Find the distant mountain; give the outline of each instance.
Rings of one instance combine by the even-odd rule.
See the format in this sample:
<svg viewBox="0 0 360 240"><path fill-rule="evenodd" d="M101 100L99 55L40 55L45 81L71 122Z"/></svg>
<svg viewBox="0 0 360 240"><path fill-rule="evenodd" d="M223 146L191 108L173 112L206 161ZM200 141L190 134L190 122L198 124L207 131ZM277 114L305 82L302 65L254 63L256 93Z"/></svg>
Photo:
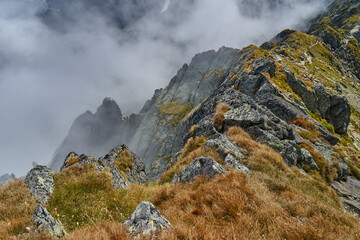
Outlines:
<svg viewBox="0 0 360 240"><path fill-rule="evenodd" d="M1 176L0 177L0 186L2 186L13 180L17 179L16 178L14 174L8 175L10 174L5 174Z"/></svg>

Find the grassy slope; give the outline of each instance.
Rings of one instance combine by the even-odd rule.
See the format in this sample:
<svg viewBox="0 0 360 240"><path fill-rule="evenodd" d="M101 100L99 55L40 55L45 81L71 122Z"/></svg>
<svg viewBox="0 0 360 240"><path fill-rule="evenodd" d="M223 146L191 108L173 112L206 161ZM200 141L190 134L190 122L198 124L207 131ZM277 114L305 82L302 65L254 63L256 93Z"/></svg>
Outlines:
<svg viewBox="0 0 360 240"><path fill-rule="evenodd" d="M122 192L127 194L115 195L118 209L123 209L131 202L133 210L142 200L150 200L157 206L161 213L165 215L173 225L173 230L159 234L158 239L355 239L360 237L360 230L359 219L349 214L343 212L339 199L323 178L318 173L305 174L295 167L289 168L278 153L266 146L253 141L241 128L231 128L227 133L230 139L250 152L244 163L255 171L248 175L238 172L231 171L225 176L219 176L212 180L206 177L201 177L193 182L183 185L178 184L174 185L156 183L146 186L133 185L130 190L114 191L118 194ZM103 222L101 218L93 218L93 222L89 223L89 227L73 231L68 239L76 239L81 236L85 236L89 239L115 239L125 236L126 230L116 221ZM182 170L189 160L189 156L195 157L200 152L205 153L203 146L188 142L196 147L182 157L169 172ZM197 206L201 206L202 211L200 215L195 217L188 214ZM93 203L84 200L77 205L82 208ZM121 211L126 219L132 211ZM102 193L104 199L108 197L112 193ZM82 179L86 175L80 175L76 178ZM58 205L58 210L67 207Z"/></svg>

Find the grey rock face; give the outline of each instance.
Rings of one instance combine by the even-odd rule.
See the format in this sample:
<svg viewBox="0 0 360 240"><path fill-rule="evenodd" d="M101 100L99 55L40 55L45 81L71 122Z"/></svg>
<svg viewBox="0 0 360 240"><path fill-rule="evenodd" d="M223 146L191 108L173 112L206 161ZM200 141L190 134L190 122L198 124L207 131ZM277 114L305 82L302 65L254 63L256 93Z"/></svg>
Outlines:
<svg viewBox="0 0 360 240"><path fill-rule="evenodd" d="M244 154L240 151L239 147L228 139L225 135L221 134L217 134L212 136L212 139L211 139L204 144L205 147L215 148L219 153L219 154L225 158L228 154L232 154L233 155L238 159L242 159L244 156Z"/></svg>
<svg viewBox="0 0 360 240"><path fill-rule="evenodd" d="M225 174L226 170L218 163L211 158L209 158L202 157L196 159L186 168L177 176L176 175L172 183L176 183L178 182L183 184L192 180L202 175L207 175L211 177L213 177L216 175L221 174Z"/></svg>
<svg viewBox="0 0 360 240"><path fill-rule="evenodd" d="M123 223L128 229L131 234L141 234L148 235L158 230L164 230L170 228L171 226L170 222L162 215L159 212L154 206L154 205L146 200L138 205L136 209L131 216L129 220L128 220Z"/></svg>
<svg viewBox="0 0 360 240"><path fill-rule="evenodd" d="M250 171L250 170L233 156L230 154L228 154L225 158L224 163L225 161L225 165L227 165L231 166L236 170L243 171L241 172L249 173Z"/></svg>
<svg viewBox="0 0 360 240"><path fill-rule="evenodd" d="M349 104L346 99L333 94L327 93L323 85L315 85L314 88L318 101L317 100L318 105L318 109L322 117L326 119L330 123L334 126L335 133L344 134L348 131L347 130L350 121L351 109Z"/></svg>
<svg viewBox="0 0 360 240"><path fill-rule="evenodd" d="M67 235L67 234L61 221L57 220L51 216L51 215L47 210L46 208L39 204L35 209L35 210L32 217L32 221L38 230L44 230L51 236L59 238L64 237Z"/></svg>
<svg viewBox="0 0 360 240"><path fill-rule="evenodd" d="M11 181L16 180L16 178L14 174L5 174L1 176L0 177L0 187L5 185Z"/></svg>
<svg viewBox="0 0 360 240"><path fill-rule="evenodd" d="M53 171L48 167L39 165L34 168L27 174L24 182L26 183L33 197L39 202L43 204L47 203L51 195L54 191L54 180L52 176Z"/></svg>
<svg viewBox="0 0 360 240"><path fill-rule="evenodd" d="M359 217L360 217L360 181L353 177L347 177L349 178L345 181L336 181L331 184L332 186L341 197L344 207L347 211Z"/></svg>

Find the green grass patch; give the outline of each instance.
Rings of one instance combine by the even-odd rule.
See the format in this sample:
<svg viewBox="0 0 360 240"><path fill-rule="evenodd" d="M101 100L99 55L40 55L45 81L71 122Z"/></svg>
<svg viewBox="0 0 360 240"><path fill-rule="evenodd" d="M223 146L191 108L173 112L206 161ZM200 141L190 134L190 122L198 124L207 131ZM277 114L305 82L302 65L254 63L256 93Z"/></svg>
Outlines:
<svg viewBox="0 0 360 240"><path fill-rule="evenodd" d="M175 100L177 101L171 101L166 103L162 105L157 105L157 109L161 118L163 118L167 119L166 116L171 114L171 118L167 120L175 126L177 126L180 122L187 114L191 112L192 108L190 101L184 104L179 104L180 100Z"/></svg>

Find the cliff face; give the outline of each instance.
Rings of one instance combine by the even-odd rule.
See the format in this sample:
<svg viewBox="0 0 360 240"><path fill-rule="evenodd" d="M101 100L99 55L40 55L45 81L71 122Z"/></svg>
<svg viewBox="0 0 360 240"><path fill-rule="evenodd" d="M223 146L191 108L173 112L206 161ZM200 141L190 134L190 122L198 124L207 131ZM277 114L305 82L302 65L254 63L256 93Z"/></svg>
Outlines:
<svg viewBox="0 0 360 240"><path fill-rule="evenodd" d="M307 143L323 155L330 165L340 163L339 176L345 176L349 169L347 162L353 166L357 164L357 153L360 141L360 114L358 68L360 63L358 39L358 1L337 1L330 6L328 11L314 20L308 33L289 30L285 30L259 47L251 45L241 50L223 47L217 51L210 51L195 55L189 65L185 64L171 80L169 85L164 89L156 90L153 98L146 103L139 114L123 117L115 102L107 98L95 114L88 112L81 115L76 119L67 136L54 155L51 166L58 171L67 154L72 151L97 156L102 155L112 148L120 144L127 144L144 162L151 178L157 178L174 163L189 137L204 136L210 139L218 139L222 132L214 126L213 119L216 107L220 103L226 103L231 109L224 117L224 129L234 126L241 126L256 140L267 144L282 154L289 165L303 166L314 162L314 156L308 156L309 149L304 147L303 142ZM299 123L300 119L305 119L316 126L315 131L308 129Z"/></svg>

